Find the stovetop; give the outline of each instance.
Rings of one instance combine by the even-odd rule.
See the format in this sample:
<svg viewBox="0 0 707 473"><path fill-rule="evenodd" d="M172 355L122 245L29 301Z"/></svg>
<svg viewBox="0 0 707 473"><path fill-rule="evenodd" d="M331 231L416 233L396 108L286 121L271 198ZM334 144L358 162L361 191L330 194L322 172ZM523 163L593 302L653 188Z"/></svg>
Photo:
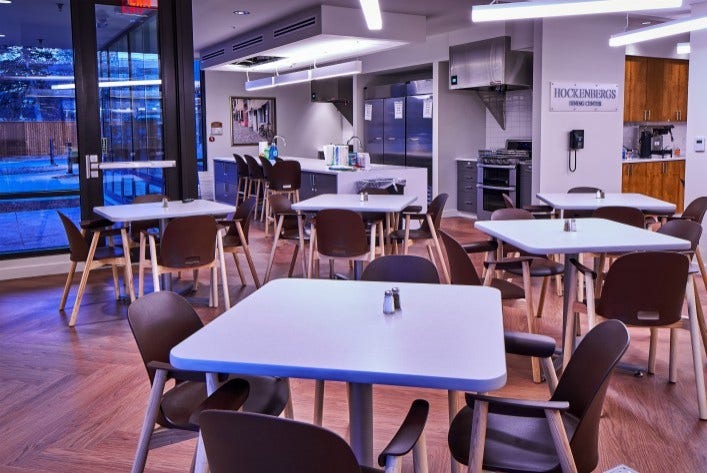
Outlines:
<svg viewBox="0 0 707 473"><path fill-rule="evenodd" d="M529 152L525 150L519 150L499 149L497 150L479 150L479 157L478 162L482 164L511 165L516 165L522 162L529 161L531 157Z"/></svg>

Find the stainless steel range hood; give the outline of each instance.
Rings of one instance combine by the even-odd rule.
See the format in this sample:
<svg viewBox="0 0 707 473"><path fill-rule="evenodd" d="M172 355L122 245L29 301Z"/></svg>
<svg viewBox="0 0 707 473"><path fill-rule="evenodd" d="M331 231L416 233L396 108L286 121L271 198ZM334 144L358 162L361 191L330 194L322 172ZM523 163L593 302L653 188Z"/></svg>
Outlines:
<svg viewBox="0 0 707 473"><path fill-rule="evenodd" d="M349 123L353 124L353 79L349 77L334 78L314 81L310 82L311 98L312 102L319 102L332 103L347 120Z"/></svg>
<svg viewBox="0 0 707 473"><path fill-rule="evenodd" d="M511 38L507 36L502 36L481 41L450 47L449 55L450 59L450 81L449 86L451 90L462 89L469 89L476 90L484 104L501 127L505 131L505 115L506 91L526 89L532 87L532 53L523 51L514 51L510 49Z"/></svg>

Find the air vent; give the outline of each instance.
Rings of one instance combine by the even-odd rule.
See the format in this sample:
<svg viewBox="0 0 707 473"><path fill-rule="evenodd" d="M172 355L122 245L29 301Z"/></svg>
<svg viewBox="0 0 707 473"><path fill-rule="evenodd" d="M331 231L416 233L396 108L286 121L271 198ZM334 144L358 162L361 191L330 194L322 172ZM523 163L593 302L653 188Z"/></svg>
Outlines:
<svg viewBox="0 0 707 473"><path fill-rule="evenodd" d="M262 43L263 39L263 35L259 35L259 36L234 44L232 48L233 52L246 48Z"/></svg>
<svg viewBox="0 0 707 473"><path fill-rule="evenodd" d="M254 56L239 61L233 62L232 65L250 67L267 63L273 62L284 58L280 57L274 56Z"/></svg>
<svg viewBox="0 0 707 473"><path fill-rule="evenodd" d="M224 50L223 48L203 55L201 58L202 61L207 61L214 58L224 55Z"/></svg>
<svg viewBox="0 0 707 473"><path fill-rule="evenodd" d="M305 19L277 29L273 30L273 37L276 38L313 26L316 24L316 19L315 15Z"/></svg>

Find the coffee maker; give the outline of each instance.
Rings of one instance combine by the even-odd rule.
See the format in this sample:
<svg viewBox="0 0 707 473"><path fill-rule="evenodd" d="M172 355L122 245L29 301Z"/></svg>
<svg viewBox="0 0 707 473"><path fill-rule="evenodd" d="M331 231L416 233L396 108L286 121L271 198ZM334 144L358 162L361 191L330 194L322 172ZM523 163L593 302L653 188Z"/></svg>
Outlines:
<svg viewBox="0 0 707 473"><path fill-rule="evenodd" d="M652 153L652 146L653 134L651 130L645 129L640 132L639 143L639 157L645 159L650 158Z"/></svg>
<svg viewBox="0 0 707 473"><path fill-rule="evenodd" d="M651 154L663 156L668 155L672 156L673 151L672 146L674 140L672 132L674 125L667 125L658 127L654 127L652 131L653 135L651 141L652 145ZM666 149L664 138L668 133L670 136L670 148Z"/></svg>

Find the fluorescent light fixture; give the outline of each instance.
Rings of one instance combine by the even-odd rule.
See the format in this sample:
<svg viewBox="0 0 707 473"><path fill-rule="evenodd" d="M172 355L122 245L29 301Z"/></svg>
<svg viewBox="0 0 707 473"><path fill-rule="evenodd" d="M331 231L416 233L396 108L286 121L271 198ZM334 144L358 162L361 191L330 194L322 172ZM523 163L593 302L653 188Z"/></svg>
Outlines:
<svg viewBox="0 0 707 473"><path fill-rule="evenodd" d="M472 6L471 18L473 22L483 22L570 16L606 13L610 13L677 8L682 6L682 0L546 0L539 1L484 5Z"/></svg>
<svg viewBox="0 0 707 473"><path fill-rule="evenodd" d="M369 30L382 30L382 18L379 4L379 0L360 0L361 7Z"/></svg>
<svg viewBox="0 0 707 473"><path fill-rule="evenodd" d="M0 4L10 4L13 2L10 0L0 0Z"/></svg>
<svg viewBox="0 0 707 473"><path fill-rule="evenodd" d="M691 50L691 46L689 42L683 42L681 43L677 43L677 47L676 50L677 54L690 54Z"/></svg>
<svg viewBox="0 0 707 473"><path fill-rule="evenodd" d="M245 91L252 91L264 89L271 88L276 86L274 82L274 77L268 77L246 81L245 86Z"/></svg>
<svg viewBox="0 0 707 473"><path fill-rule="evenodd" d="M661 38L703 29L707 28L707 16L682 20L678 20L667 22L657 25L616 34L611 36L609 40L609 45L613 47L624 46L630 44Z"/></svg>
<svg viewBox="0 0 707 473"><path fill-rule="evenodd" d="M301 71L293 72L277 75L273 77L273 81L275 86L296 84L296 83L309 82L311 79L309 70L303 70Z"/></svg>
<svg viewBox="0 0 707 473"><path fill-rule="evenodd" d="M161 79L152 79L150 80L138 80L116 81L107 81L99 82L98 87L100 88L123 87L135 87L140 86L161 85ZM51 88L53 90L62 90L75 89L75 83L68 83L66 84L60 84L52 85Z"/></svg>
<svg viewBox="0 0 707 473"><path fill-rule="evenodd" d="M311 77L313 80L352 75L358 74L362 72L362 61L358 60L343 63L320 67L315 68L311 70Z"/></svg>

